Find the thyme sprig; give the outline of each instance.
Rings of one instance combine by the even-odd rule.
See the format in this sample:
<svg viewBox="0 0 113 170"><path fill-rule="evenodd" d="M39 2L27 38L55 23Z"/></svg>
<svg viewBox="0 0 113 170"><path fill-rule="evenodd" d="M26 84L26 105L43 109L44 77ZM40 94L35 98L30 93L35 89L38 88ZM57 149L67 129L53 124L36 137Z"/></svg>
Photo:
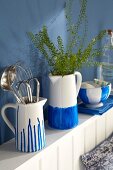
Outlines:
<svg viewBox="0 0 113 170"><path fill-rule="evenodd" d="M86 37L87 31L87 23L88 25L86 11L87 4L87 0L80 0L80 13L79 13L77 22L73 25L72 16L72 4L73 0L67 0L66 5L65 11L65 15L67 20L67 30L70 34L69 39L69 41L66 49L64 49L63 41L60 35L57 38L57 46L53 43L48 34L47 27L43 26L42 30L37 33L38 34L33 34L32 32L28 32L28 35L31 40L36 48L40 49L39 50L43 55L46 59L48 63L50 71L52 75L60 75L65 76L63 75L73 74L74 71L79 69L81 68L83 64L87 63L89 65L98 65L98 62L93 61L95 55L97 56L101 55L101 50L94 49L96 43L102 39L106 33L106 30L100 31L100 33L94 38L90 41L88 45L84 49L84 42ZM79 30L81 26L84 22L84 33L82 37L79 36ZM75 47L76 49L76 53L72 52Z"/></svg>

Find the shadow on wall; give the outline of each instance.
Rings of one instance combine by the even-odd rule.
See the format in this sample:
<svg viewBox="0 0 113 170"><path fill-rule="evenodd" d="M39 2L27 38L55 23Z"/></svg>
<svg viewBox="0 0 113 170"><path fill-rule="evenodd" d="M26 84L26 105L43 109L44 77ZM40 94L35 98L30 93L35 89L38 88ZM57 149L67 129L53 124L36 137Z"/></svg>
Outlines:
<svg viewBox="0 0 113 170"><path fill-rule="evenodd" d="M64 35L64 39L66 38L65 31L64 26L65 28L64 11L63 12L64 5L64 1L66 0L59 1L61 0L46 0L48 1L42 0L32 0L32 3L30 0L26 1L21 0L17 2L13 0L9 2L7 2L3 0L1 0L0 9L0 26L1 24L0 31L0 54L1 58L0 65L0 71L4 70L5 67L15 63L15 62L20 61L24 62L26 66L26 67L30 67L30 68L33 73L33 75L39 78L41 85L41 90L40 95L46 97L48 96L48 81L47 77L48 71L47 64L40 54L39 54L37 49L34 48L32 44L29 40L26 34L27 31L32 31L35 33L37 33L44 23L48 26L52 40L56 39L56 35ZM11 131L4 122L1 116L0 117L0 145L14 136ZM4 104L9 103L14 103L16 102L14 96L9 92L4 92L4 91L0 89L0 97L1 95L0 104L0 110ZM13 124L15 124L15 114L14 110L10 109L12 110L7 110L7 113L8 117ZM59 24L60 21L60 26Z"/></svg>

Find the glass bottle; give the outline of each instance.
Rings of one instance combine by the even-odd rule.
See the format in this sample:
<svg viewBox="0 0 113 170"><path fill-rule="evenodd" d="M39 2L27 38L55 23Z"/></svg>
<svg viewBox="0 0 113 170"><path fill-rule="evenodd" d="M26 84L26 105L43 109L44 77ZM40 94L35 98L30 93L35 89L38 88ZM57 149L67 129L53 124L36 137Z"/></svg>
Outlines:
<svg viewBox="0 0 113 170"><path fill-rule="evenodd" d="M102 65L100 65L97 69L97 78L103 80L108 81L106 82L111 82L113 88L113 30L110 30L110 29L106 31L106 34L104 39L102 43L103 48L104 47L102 59L101 58Z"/></svg>

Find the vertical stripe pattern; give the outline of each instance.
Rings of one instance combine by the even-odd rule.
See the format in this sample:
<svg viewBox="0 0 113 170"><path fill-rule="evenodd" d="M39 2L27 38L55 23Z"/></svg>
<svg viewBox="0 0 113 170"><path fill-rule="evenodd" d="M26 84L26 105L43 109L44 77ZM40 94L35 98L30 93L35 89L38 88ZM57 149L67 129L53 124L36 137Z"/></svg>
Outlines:
<svg viewBox="0 0 113 170"><path fill-rule="evenodd" d="M17 117L16 130L15 136L16 140L16 149L18 149L18 117L19 107L18 105L17 112L17 116L16 114Z"/></svg>
<svg viewBox="0 0 113 170"><path fill-rule="evenodd" d="M65 108L63 108L53 107L49 105L48 112L48 123L50 127L58 129L62 129L63 130L72 128L78 125L78 110L77 105L71 107Z"/></svg>
<svg viewBox="0 0 113 170"><path fill-rule="evenodd" d="M32 127L32 123L30 118L29 120L27 130L23 129L20 133L19 135L18 131L18 127L17 125L16 134L16 145L18 150L25 152L34 152L38 150L40 150L45 147L45 133L44 122L42 119L41 123L38 117L37 120L37 125L33 125ZM17 122L18 120L18 116L17 117ZM19 143L18 141L19 138ZM17 114L18 115L18 111ZM17 124L18 126L18 123Z"/></svg>

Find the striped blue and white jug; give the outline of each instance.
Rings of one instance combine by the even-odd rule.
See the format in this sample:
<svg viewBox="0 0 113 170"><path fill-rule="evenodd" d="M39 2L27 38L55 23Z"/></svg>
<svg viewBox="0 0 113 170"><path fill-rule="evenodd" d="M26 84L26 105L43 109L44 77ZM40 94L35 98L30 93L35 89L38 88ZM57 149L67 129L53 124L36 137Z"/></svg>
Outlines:
<svg viewBox="0 0 113 170"><path fill-rule="evenodd" d="M46 144L45 137L44 119L43 116L43 107L47 99L43 98L39 98L41 99L38 102L34 103L23 104L21 103L11 104L11 103L4 105L1 111L2 116L4 120L9 127L13 132L15 135L16 145L16 149L20 151L27 152L34 152L40 150L45 147L45 142ZM11 123L6 116L5 110L8 108L12 108L16 109L16 127L13 127Z"/></svg>
<svg viewBox="0 0 113 170"><path fill-rule="evenodd" d="M50 82L49 87L49 100L48 119L48 123L52 128L61 129L69 129L74 127L77 126L78 122L78 118L77 101L77 96L81 85L82 79L82 77L80 73L78 72L76 72L73 74L62 76L49 76Z"/></svg>

